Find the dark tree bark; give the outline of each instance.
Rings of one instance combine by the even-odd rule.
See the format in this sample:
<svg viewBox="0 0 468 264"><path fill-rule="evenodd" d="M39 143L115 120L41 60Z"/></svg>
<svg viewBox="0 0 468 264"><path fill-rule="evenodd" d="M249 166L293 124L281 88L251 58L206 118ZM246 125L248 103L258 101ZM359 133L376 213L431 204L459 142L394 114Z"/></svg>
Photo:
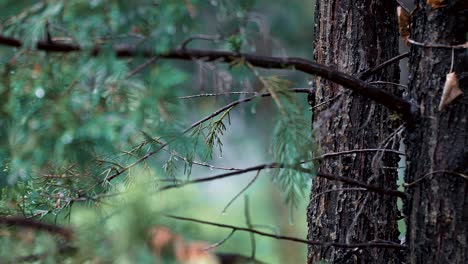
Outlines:
<svg viewBox="0 0 468 264"><path fill-rule="evenodd" d="M314 54L316 61L328 65L335 65L341 71L355 75L398 55L398 34L395 1L381 0L317 0L316 9L315 49ZM347 184L316 178L313 183L308 213L309 232L307 239L348 243L383 240L399 243L398 239L396 198L367 192ZM386 148L398 149L399 137L392 134L400 124L392 118L391 112L365 98L347 91L335 84L320 78L316 78L316 104L329 101L314 110L313 130L320 152L334 152L354 149L371 148ZM351 155L344 155L333 159L323 160L319 165L319 170L356 179L374 184L387 189L396 189L397 171L388 167L396 167L399 157L394 154L373 152ZM402 252L390 249L374 249L356 250L309 246L308 263L318 263L321 259L331 263L401 263ZM398 82L399 73L397 65L392 65L369 77L368 81L379 81ZM386 85L381 87L396 94L398 90L396 86ZM386 138L390 140L385 144Z"/></svg>
<svg viewBox="0 0 468 264"><path fill-rule="evenodd" d="M440 112L438 108L446 76L450 69L452 58L452 49L432 48L412 45L410 61L410 95L420 108L421 117L412 129L408 129L406 139L408 159L406 181L410 183L424 177L424 179L406 188L410 198L406 212L408 216L408 230L407 237L409 248L408 263L468 263L468 188L467 180L453 173L468 175L468 125L467 121L468 105L468 53L466 49L454 49L454 69L459 79L459 84L464 94ZM453 45L465 43L468 30L468 2L464 0L456 1L445 1L443 8L434 9L427 5L425 1L420 1L420 7L412 18L412 39L419 42Z"/></svg>

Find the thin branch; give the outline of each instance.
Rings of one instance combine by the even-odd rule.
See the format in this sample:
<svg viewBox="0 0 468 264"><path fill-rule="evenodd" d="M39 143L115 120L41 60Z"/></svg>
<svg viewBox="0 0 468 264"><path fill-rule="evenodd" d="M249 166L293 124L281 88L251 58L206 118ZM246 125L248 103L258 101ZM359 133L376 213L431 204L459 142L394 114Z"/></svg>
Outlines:
<svg viewBox="0 0 468 264"><path fill-rule="evenodd" d="M452 45L436 43L424 43L418 42L409 38L408 37L408 42L413 45L420 46L427 48L435 48L454 49L468 49L468 42L464 43L465 44Z"/></svg>
<svg viewBox="0 0 468 264"><path fill-rule="evenodd" d="M274 168L280 168L291 169L305 173L316 174L317 177L325 178L329 180L339 181L350 184L367 189L369 191L382 194L406 198L406 193L394 190L389 190L385 189L372 185L367 184L364 182L356 180L351 178L340 176L336 176L331 174L319 172L315 173L311 170L294 165L287 165L279 163L270 163L268 164L263 164L243 169L244 170L235 171L204 178L200 178L188 181L181 184L175 184L163 186L158 190L163 191L171 189L178 188L188 185L195 184L212 181L243 174L248 172Z"/></svg>
<svg viewBox="0 0 468 264"><path fill-rule="evenodd" d="M156 55L145 62L141 64L134 69L129 72L126 77L127 79L130 78L136 74L141 71L145 68L157 61L158 57Z"/></svg>
<svg viewBox="0 0 468 264"><path fill-rule="evenodd" d="M421 177L414 181L410 183L404 183L403 186L406 187L411 187L422 181L432 175L445 173L450 174L461 177L463 179L468 181L468 175L462 174L464 173L459 173L451 171L445 170L435 170L437 171L430 172Z"/></svg>
<svg viewBox="0 0 468 264"><path fill-rule="evenodd" d="M155 150L149 152L139 159L129 165L128 165L120 170L117 170L117 172L105 178L105 181L111 182L110 181L117 177L131 168L144 161L153 155L159 152L160 151L170 143L164 143Z"/></svg>
<svg viewBox="0 0 468 264"><path fill-rule="evenodd" d="M340 92L339 94L338 94L335 96L320 103L310 107L310 110L313 110L319 107L336 99L342 95Z"/></svg>
<svg viewBox="0 0 468 264"><path fill-rule="evenodd" d="M274 57L225 51L190 49L178 49L172 50L162 53L156 53L153 48L139 49L134 45L122 44L114 46L113 50L116 57L133 57L137 56L148 57L158 56L160 58L170 59L215 61L229 63L235 63L244 61L255 67L274 69L297 70L309 74L316 75L340 85L374 101L400 114L409 119L417 112L413 110L411 103L384 90L380 89L357 78L324 65L304 59L295 57ZM50 43L46 41L39 41L36 45L36 49L51 52L73 52L84 51L82 47L76 44L55 43ZM20 40L0 35L0 44L15 47L21 47L23 44ZM94 46L89 51L91 56L98 56L103 50L98 46Z"/></svg>
<svg viewBox="0 0 468 264"><path fill-rule="evenodd" d="M381 241L362 243L350 244L344 243L330 242L326 242L309 240L301 239L301 238L272 234L257 230L253 229L219 223L211 222L192 218L176 216L172 215L165 215L165 216L173 219L192 222L224 228L233 229L240 231L248 232L262 236L274 238L280 240L284 240L299 243L316 246L323 246L327 247L331 246L341 248L386 248L400 250L406 249L406 246L398 244L399 243Z"/></svg>
<svg viewBox="0 0 468 264"><path fill-rule="evenodd" d="M208 246L202 249L205 251L212 250L210 249L216 248L220 246L226 242L226 241L232 237L232 236L236 231L236 229L232 229L232 231L224 238L220 241L214 244Z"/></svg>
<svg viewBox="0 0 468 264"><path fill-rule="evenodd" d="M256 175L252 179L243 189L232 198L224 208L222 211L222 214L224 214L233 202L243 193L257 180L259 175L260 175L261 170L258 170Z"/></svg>
<svg viewBox="0 0 468 264"><path fill-rule="evenodd" d="M189 99L206 97L221 96L237 94L253 94L255 95L260 93L256 92L246 92L240 91L242 92L233 92L215 93L208 93L200 94L185 96L178 97L178 99Z"/></svg>
<svg viewBox="0 0 468 264"><path fill-rule="evenodd" d="M407 52L396 56L396 57L390 59L378 65L359 74L358 73L358 78L364 80L371 76L373 74L388 66L405 58L409 57L409 52Z"/></svg>
<svg viewBox="0 0 468 264"><path fill-rule="evenodd" d="M385 149L372 148L368 149L358 149L343 151L338 152L334 152L326 153L314 159L321 159L328 158L336 156L351 154L357 153L368 152L386 152L404 156L407 155L403 152L401 152L396 150L390 149Z"/></svg>
<svg viewBox="0 0 468 264"><path fill-rule="evenodd" d="M73 231L69 229L55 225L36 221L31 219L21 218L23 217L5 216L0 216L0 224L14 226L26 227L39 230L48 232L53 234L57 234L61 236L65 239L69 241L73 238Z"/></svg>
<svg viewBox="0 0 468 264"><path fill-rule="evenodd" d="M409 88L407 87L409 86L393 82L381 81L375 81L371 82L367 82L370 84L388 84L398 86L405 88Z"/></svg>
<svg viewBox="0 0 468 264"><path fill-rule="evenodd" d="M222 39L222 36L218 34L214 35L202 34L197 34L190 37L183 41L181 45L180 44L180 49L186 49L186 46L191 42L194 40L203 40L214 41L218 41Z"/></svg>
<svg viewBox="0 0 468 264"><path fill-rule="evenodd" d="M247 228L251 229L253 228L252 226L250 212L249 199L248 195L244 196L244 214L246 222ZM253 233L249 233L250 238L251 242L251 259L255 259L256 251L256 244L255 237ZM258 172L257 174L256 178L258 176Z"/></svg>

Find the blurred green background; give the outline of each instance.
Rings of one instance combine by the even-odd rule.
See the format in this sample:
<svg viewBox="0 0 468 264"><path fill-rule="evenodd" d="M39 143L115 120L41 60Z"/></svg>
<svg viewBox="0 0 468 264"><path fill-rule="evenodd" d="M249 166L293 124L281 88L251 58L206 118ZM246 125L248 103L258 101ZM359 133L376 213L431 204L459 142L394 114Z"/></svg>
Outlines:
<svg viewBox="0 0 468 264"><path fill-rule="evenodd" d="M253 70L248 67L215 63L170 61L159 60L139 72L132 74L147 58L118 59L110 52L105 52L95 59L86 54L60 54L34 51L34 43L50 34L54 40L90 47L98 44L109 50L116 44L127 43L161 52L176 47L191 35L202 34L216 36L217 41L195 40L188 44L189 48L229 50L275 56L295 56L311 59L313 50L314 0L242 1L221 0L167 1L14 1L0 0L0 34L21 39L25 45L17 49L0 45L0 154L2 198L0 208L1 215L19 215L54 222L80 230L80 253L72 257L59 257L54 253L41 261L48 262L94 262L149 263L153 261L144 246L146 228L156 225L165 225L188 240L199 240L214 243L226 237L231 230L165 219L161 214L168 213L245 227L244 196L239 197L223 214L223 208L256 174L250 173L230 178L157 193L157 189L168 178L181 180L212 175L224 172L192 165L169 153L176 152L189 159L200 160L217 166L242 168L275 161L274 132L282 118L274 99L266 98L243 104L229 112L230 123L225 119L226 130L222 136L222 154L217 145L205 146L202 139L179 133L186 127L229 102L247 96L243 94L185 99L178 97L198 94L236 92L262 92L265 88L260 79L272 76L290 81L287 88L308 88L308 76L290 71ZM309 187L301 183L301 199L291 212L291 203L284 202L285 192L271 171L261 171L259 179L244 193L249 196L251 220L255 227L266 232L306 238L306 203ZM267 263L305 263L306 245L256 236L256 258ZM47 234L37 234L32 241L19 238L5 231L1 238L1 255L9 258L47 251L58 247ZM160 153L140 166L136 166L109 185L99 184L101 179L115 172L118 164L129 164L157 145L153 139L164 141L175 140L167 152ZM248 233L236 232L233 237L217 248L216 252L239 253L249 257L251 249ZM305 95L293 95L294 107L302 113L306 124L311 119Z"/></svg>

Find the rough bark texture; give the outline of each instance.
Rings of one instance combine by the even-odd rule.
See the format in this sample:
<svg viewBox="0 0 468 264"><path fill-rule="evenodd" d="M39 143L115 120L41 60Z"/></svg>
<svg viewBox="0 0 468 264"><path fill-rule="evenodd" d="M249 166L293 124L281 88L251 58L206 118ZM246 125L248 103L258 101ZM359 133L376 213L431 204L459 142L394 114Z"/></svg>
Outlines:
<svg viewBox="0 0 468 264"><path fill-rule="evenodd" d="M336 66L339 70L349 73L356 74L396 56L398 52L398 36L395 1L381 0L317 0L316 9L315 50L314 55L317 62ZM309 239L316 240L349 243L383 240L399 243L398 239L396 198L367 192L349 185L317 178L313 183L312 192L308 209ZM365 148L398 148L399 139L390 135L399 126L398 121L393 121L391 112L365 98L349 92L337 85L316 77L316 104L335 98L314 110L313 128L319 148L323 153ZM399 158L395 154L369 153L362 154L348 155L322 161L319 165L319 170L368 182L389 189L396 189L397 171L386 167L396 167ZM308 256L308 263L317 263L322 259L329 263L401 263L401 252L390 249L367 249L355 250L310 246ZM368 80L376 80L398 82L398 66L395 64L372 76ZM381 85L383 89L398 93L398 89L391 85ZM384 144L388 137L388 144Z"/></svg>
<svg viewBox="0 0 468 264"><path fill-rule="evenodd" d="M438 111L438 107L444 85L446 75L450 70L452 49L428 48L413 45L411 49L410 66L410 95L420 107L421 117L414 128L408 130L406 138L408 158L406 182L413 182L422 177L426 178L414 185L407 188L410 198L406 213L408 217L408 242L409 248L408 263L468 263L468 191L467 180L452 173L440 173L440 170L468 174L468 125L467 121L468 105L468 51L463 49L455 50L454 69L459 78L459 84L465 95L452 102L444 111ZM444 8L434 9L427 5L425 1L420 1L420 9L412 16L412 39L421 42L453 45L465 43L468 29L468 1L446 1Z"/></svg>

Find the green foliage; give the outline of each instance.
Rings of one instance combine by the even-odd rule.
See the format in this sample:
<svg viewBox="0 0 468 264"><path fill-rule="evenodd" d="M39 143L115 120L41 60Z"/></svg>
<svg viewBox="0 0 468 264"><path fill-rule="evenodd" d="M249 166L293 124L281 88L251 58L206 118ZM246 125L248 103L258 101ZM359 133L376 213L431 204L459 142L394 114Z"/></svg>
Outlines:
<svg viewBox="0 0 468 264"><path fill-rule="evenodd" d="M159 60L148 62L148 58L116 58L111 48L121 43L162 52L180 45L187 37L197 33L219 35L222 42L193 43L208 48L227 49L237 52L250 52L261 48L263 40L271 37L258 13L265 9L259 1L139 0L135 1L103 0L11 1L0 2L1 34L18 38L26 45L16 49L0 47L0 215L17 215L52 222L56 220L63 225L71 224L79 235L77 245L79 252L71 258L61 252L54 238L44 233L36 234L34 242L26 245L14 235L5 239L0 238L0 256L10 252L12 257L48 251L45 262L70 261L79 263L96 260L103 262L154 262L153 256L147 246L146 236L149 226L164 224L190 237L190 228L161 219L161 213L176 208L183 208L188 196L171 196L167 199L155 194L158 187L168 183L183 183L191 174L195 160L211 162L223 154L224 137L233 128L230 115L242 113L236 108L230 108L184 133L188 125L236 96L226 96L227 100L220 99L191 103L178 99L179 96L196 93L194 70L191 65ZM279 110L272 147L274 161L293 164L310 159L310 134L309 121L295 95L287 91L295 77L264 77L263 72L254 71L240 59L236 67L210 64L211 76L221 72L233 79L228 89L239 91L259 91L252 84L260 80L266 92L270 92ZM275 178L290 205L297 206L307 187L308 176L287 169L277 170ZM37 41L47 41L80 45L86 51L73 53L54 53L35 50ZM103 52L93 57L87 50L97 45ZM113 175L119 175L112 182L106 180ZM219 89L205 84L208 89Z"/></svg>
<svg viewBox="0 0 468 264"><path fill-rule="evenodd" d="M241 48L242 48L243 40L242 38L238 36L233 35L228 38L228 48L232 51L236 52L240 52Z"/></svg>
<svg viewBox="0 0 468 264"><path fill-rule="evenodd" d="M279 118L274 129L271 150L276 161L293 167L298 166L310 169L313 169L312 156L312 136L310 124L310 120L305 113L305 107L301 107L293 93L289 91L290 83L286 80L276 77L270 77L263 80L267 90L271 93L280 112ZM309 183L311 178L311 174L296 171L291 168L285 168L274 171L275 179L284 193L285 201L293 207L297 207L303 197L309 188Z"/></svg>
<svg viewBox="0 0 468 264"><path fill-rule="evenodd" d="M207 148L206 149L205 160L209 158L209 159L213 159L213 150L217 147L221 157L222 155L222 149L223 143L222 145L221 137L226 130L226 126L224 123L224 119L227 118L229 125L230 123L229 112L234 108L232 107L225 111L220 117L214 120L210 119L209 123L205 125L201 124L191 131L191 135L196 138L197 142L200 137L204 138L204 142Z"/></svg>
<svg viewBox="0 0 468 264"><path fill-rule="evenodd" d="M12 262L18 255L25 255L29 252L46 253L49 258L56 261L65 262L73 260L74 263L83 263L87 261L92 261L120 263L154 263L155 259L149 242L151 228L161 226L169 228L175 232L182 232L186 239L190 239L195 230L186 224L175 223L162 215L162 212L169 213L176 204L185 200L188 196L174 200L166 199L159 195L147 195L155 190L148 182L153 181L141 173L130 186L119 184L114 187L118 190L118 194L110 196L95 196L96 201L93 207L81 205L75 205L68 221L74 229L75 238L72 244L65 241L60 242L60 238L54 237L46 233L40 233L33 231L29 234L31 243L22 242L26 233L13 230L9 233L9 238L0 240L0 253L3 262L5 257L11 257ZM58 249L62 246L71 246L77 249L69 255L58 255ZM173 259L168 259L164 261L173 261Z"/></svg>

